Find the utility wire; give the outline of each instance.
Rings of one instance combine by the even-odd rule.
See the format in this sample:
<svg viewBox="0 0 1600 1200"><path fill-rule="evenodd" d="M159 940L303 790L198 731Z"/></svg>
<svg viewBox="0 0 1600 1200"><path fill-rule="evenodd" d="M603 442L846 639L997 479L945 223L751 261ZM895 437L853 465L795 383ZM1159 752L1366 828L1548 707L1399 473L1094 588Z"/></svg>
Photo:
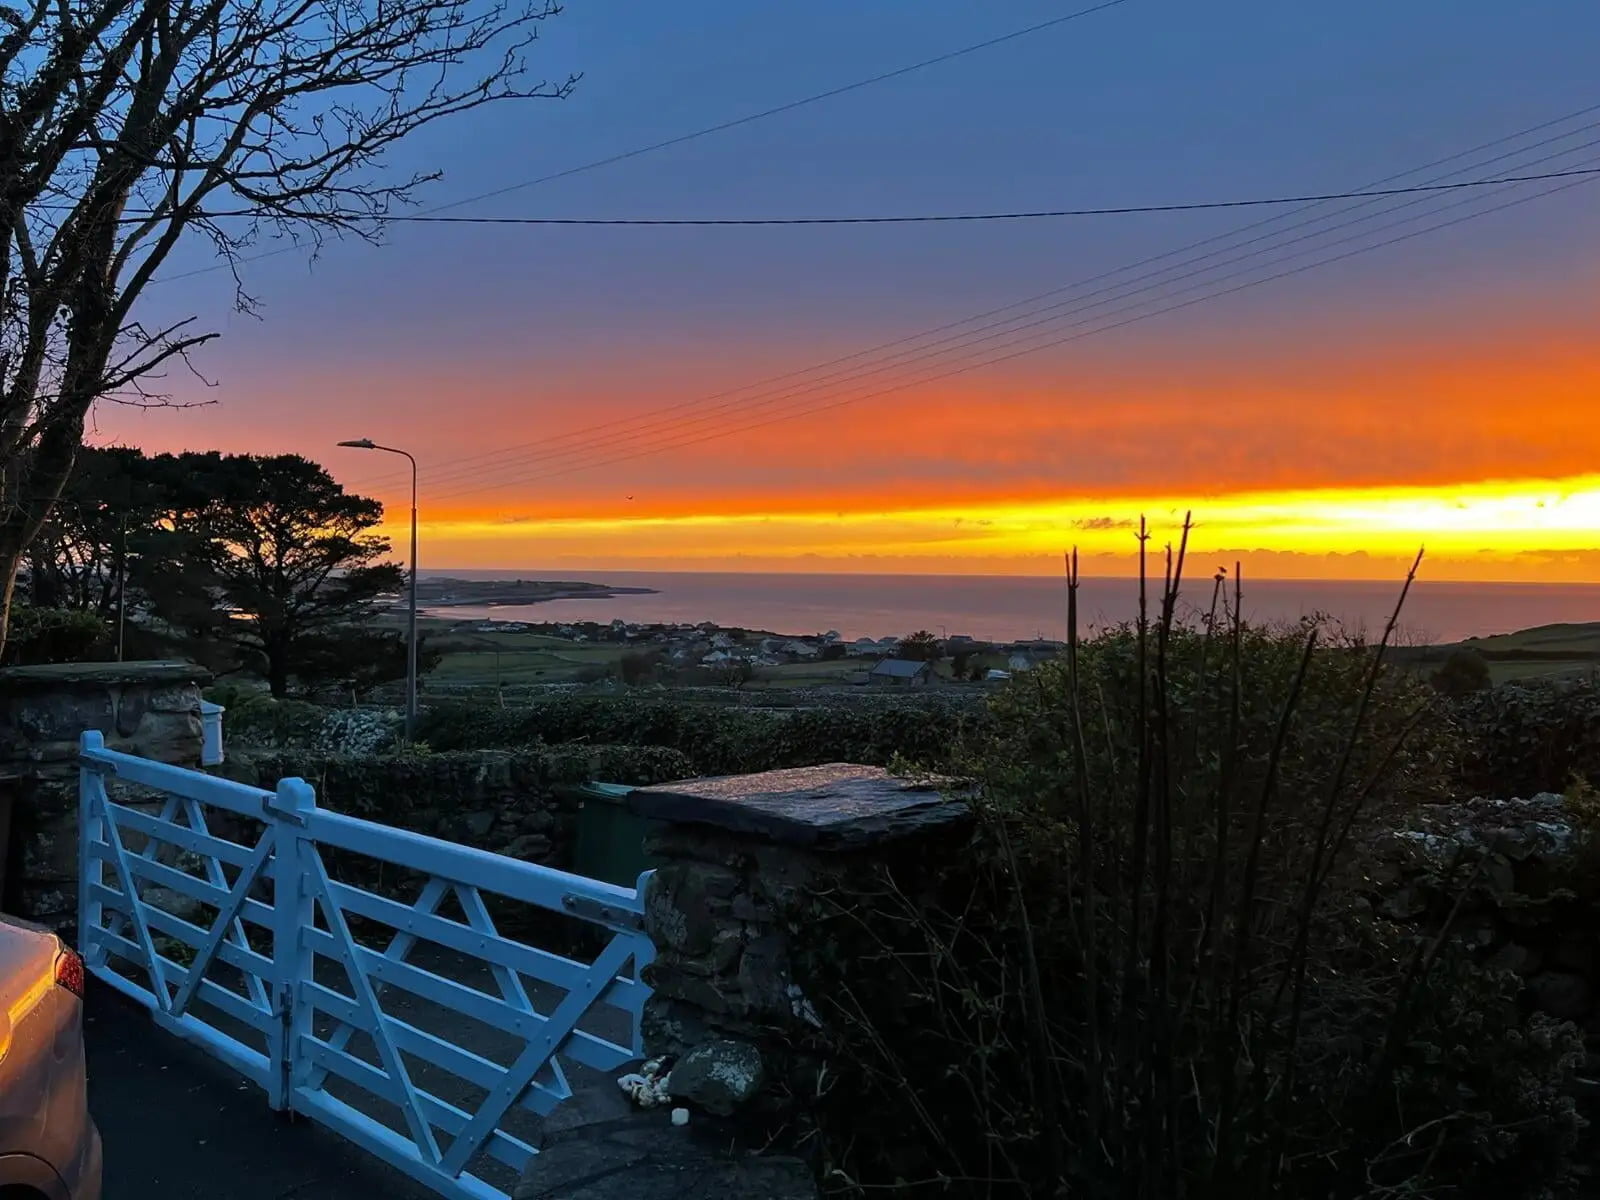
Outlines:
<svg viewBox="0 0 1600 1200"><path fill-rule="evenodd" d="M703 227L754 226L822 226L1021 221L1044 219L1167 213L1278 206L1470 189L1504 184L1536 182L1596 173L1595 168L1407 187L1257 198L1066 209L944 214L746 218L610 218L485 216L449 217L422 215L384 218L384 223L553 226L680 226ZM236 217L250 215L245 213L203 214L210 217Z"/></svg>
<svg viewBox="0 0 1600 1200"><path fill-rule="evenodd" d="M1271 242L1306 226L1312 226L1371 205L1371 201L1302 220L1276 232L1260 234L1240 243L1238 237L1253 230L1270 227L1298 214L1280 214L1110 271L954 322L800 370L788 372L696 401L682 402L628 418L621 418L526 444L445 461L445 472L429 472L432 482L469 475L479 477L502 466L520 468L532 462L569 456L591 448L613 449L619 439L624 441L644 435L653 428L673 434L685 428L717 418L720 411L760 409L824 387L835 388L881 373L895 364L895 358L925 357L938 346L956 341L972 345L1049 322L1038 320L1011 330L1004 327L1053 310L1068 309L1049 321L1056 321L1085 309L1084 301L1107 294L1107 298L1087 308L1101 307L1143 292L1165 288L1192 277L1280 250L1300 242L1324 237L1340 229L1356 225L1433 198L1425 192L1417 199L1371 214L1262 247L1250 254L1235 255L1201 271L1191 269L1174 278L1162 279L1164 275L1200 264L1264 241ZM1123 281L1074 298L962 332L953 333L927 344L929 337L1028 306L1057 295L1077 291L1093 283L1123 275L1137 268L1170 260L1195 249L1231 241L1235 243ZM885 362L854 367L799 385L799 392L792 390L753 404L750 397L706 408L704 402L741 394L765 385L797 380L828 368L856 362L898 347L908 347ZM1400 173L1388 179L1404 178L1446 163L1455 162L1599 110L1597 105ZM1467 170L1480 170L1491 163L1526 154L1530 151L1600 126L1599 122L1579 129L1565 131L1535 143L1504 152L1484 162L1445 173L1441 178ZM355 487L391 481L388 474L354 482ZM1145 280L1155 280L1141 288L1109 295ZM1576 147L1545 156L1537 162L1575 152ZM993 329L1002 331L974 340L974 335ZM672 415L698 408L700 412L682 418ZM516 454L520 460L497 463L488 460L503 459ZM586 439L588 444L560 445L575 439ZM955 346L937 353L946 354L966 346ZM1311 204L1301 211L1310 211L1321 204ZM613 431L601 438L600 432L608 429ZM1227 278L1235 277L1242 272L1235 272Z"/></svg>
<svg viewBox="0 0 1600 1200"><path fill-rule="evenodd" d="M797 418L814 415L958 375L1127 326L1222 296L1242 291L1360 255L1592 182L1593 176L1571 180L1533 194L1511 198L1503 203L1316 261L1138 315L1091 330L1062 337L861 395L846 398L699 436L654 446L628 454L582 463L557 471L539 473L536 478L543 480L589 470L731 436ZM446 492L431 499L439 500L492 491L505 486L504 482Z"/></svg>
<svg viewBox="0 0 1600 1200"><path fill-rule="evenodd" d="M1206 280L1180 289L1168 296L1157 296L1152 299L1158 303L1176 296L1180 296L1248 275L1258 270L1263 266L1269 267L1303 258L1309 253L1318 253L1334 247L1347 244L1370 236L1374 233L1380 233L1413 223L1418 220L1437 215L1446 209L1459 207L1464 203L1475 202L1476 197L1459 200L1443 208L1421 213L1382 225L1377 230L1367 230L1341 238L1334 242L1270 259L1266 263L1231 272L1216 278ZM991 342L998 338L1005 337L1039 326L1058 323L1061 318L1057 317L1044 320L1036 320L1027 325L1011 329L1007 329L947 350L940 351L934 357L948 356L957 351L969 351L981 342ZM1253 286L1257 283L1298 273L1322 262L1337 261L1365 251L1361 247L1355 250L1310 264L1278 272L1263 279L1234 286L1210 294L1224 295ZM752 410L770 408L781 403L787 399L786 411L781 411L776 419L785 419L808 414L812 409L808 406L795 407L795 399L793 394L789 397L780 396L746 408L742 411L745 416ZM1111 309L1074 322L1066 328L1077 328L1121 314L1131 312L1152 302L1149 298L1132 304L1124 304L1119 307ZM1112 328L1119 328L1131 321L1123 320L1102 328L1090 330L1088 334L1064 337L1052 337L1041 345L1025 349L1017 353L1029 353L1033 350L1061 344L1070 341L1078 340L1078 336L1086 336ZM1106 304L1155 289L1162 290L1195 274L1203 274L1207 272L1191 272L1187 275L1180 276L1176 279L1138 289L1134 292L1115 297L1090 307L1104 308ZM708 424L711 417L694 419L681 423L671 433L680 434L691 426ZM1030 339L1026 338L1019 339L1014 337L979 353L991 353L995 350L1016 346ZM489 481L487 485L470 488L467 491L483 491L503 484L517 481L516 477ZM879 368L842 382L846 384L860 382L866 375L881 374L884 368ZM845 402L849 402L902 389L898 387L892 387L883 391L870 392L865 396L857 396ZM597 448L613 449L617 448L618 438L609 438ZM1163 312L1178 308L1186 307L1196 301L1186 301L1180 304L1170 305L1157 311ZM651 450L666 449L678 443L668 442L664 444L658 442L652 445ZM579 447L574 450L562 452L551 457L568 457L585 448ZM948 360L957 362L974 357L970 352ZM1007 354L999 357L985 360L986 362L1003 361L1017 355ZM631 434L621 439L623 442L640 440L641 434ZM1398 238L1392 238L1377 245L1388 245L1397 240L1406 240L1410 235L1403 235ZM930 379L944 378L944 374L937 374L924 379L916 380L912 382L926 382ZM453 492L435 493L436 498L443 498L458 494ZM1458 223L1458 219L1427 228L1441 228L1447 225ZM1387 214L1379 213L1367 218L1361 218L1362 222ZM1575 183L1589 182L1588 178L1578 178ZM821 406L825 408L837 407L831 404ZM1032 338L1037 339L1041 334L1032 334ZM476 473L481 480L482 475L481 471ZM1131 319L1136 320L1145 318L1141 316ZM921 366L934 365L924 362ZM1270 251L1280 247L1270 247ZM1496 211L1496 208L1483 211ZM1347 224L1356 224L1361 222L1352 222ZM766 424L771 422L762 422L758 424ZM1207 271L1215 269L1209 267ZM1599 140L1594 144L1600 144ZM1574 186L1570 184L1563 186Z"/></svg>
<svg viewBox="0 0 1600 1200"><path fill-rule="evenodd" d="M649 425L661 425L661 418L696 408L706 403L740 395L768 385L802 377L826 369L870 357L898 346L909 347L930 337L1018 309L1024 309L1041 301L1154 264L1165 262L1206 246L1226 243L1254 230L1261 230L1317 208L1320 204L1312 204L1293 212L1273 215L1227 232L1202 239L1163 253L992 309L918 333L886 342L805 368L786 372L695 400L677 402L643 414L601 422L586 429L580 429L530 442L446 461L443 465L489 464L488 460L539 451L529 458L547 457L552 445L590 436L601 430L614 430L607 440L629 435L626 427L645 420ZM1384 184L1467 158L1600 111L1599 104L1536 125L1506 136L1375 181L1369 187ZM1233 246L1225 245L1207 254L1191 257L1159 271L1150 271L1128 282L1156 278L1168 272L1200 263L1241 248L1279 237L1285 233L1321 222L1341 214L1337 212L1307 218L1276 232L1259 234ZM1600 127L1600 121L1552 135L1532 144L1504 152L1470 166L1444 172L1424 182L1436 182L1470 170L1480 170L1491 165ZM965 338L980 330L968 330L901 353L921 354L937 345ZM710 413L739 407L755 397L748 397L733 404L722 404L705 411ZM390 474L358 482L356 486L380 480L389 481L396 477ZM1358 203L1342 211L1353 212L1368 205ZM1026 319L1032 313L1020 313L1013 321ZM814 380L806 387L813 387L829 377L824 375L823 380ZM1103 288L1088 295L1102 295L1107 289ZM998 322L982 328L991 328L1007 322ZM463 472L446 470L445 476ZM441 477L436 471L431 478L437 480ZM1548 156L1534 162L1547 161Z"/></svg>
<svg viewBox="0 0 1600 1200"><path fill-rule="evenodd" d="M1105 0L1099 3L958 49L802 98L586 164L474 195L433 208L428 213L437 213L620 162L791 111L906 75L1068 23L1123 4L1128 0Z"/></svg>
<svg viewBox="0 0 1600 1200"><path fill-rule="evenodd" d="M1403 187L1269 197L1064 209L942 214L744 218L623 218L486 216L447 217L423 215L384 217L382 223L512 226L628 226L657 227L822 226L1023 221L1045 219L1170 213L1292 205L1470 189L1505 184L1536 182L1593 173L1590 169L1498 177ZM196 212L195 217L216 220L254 217L251 211ZM136 223L156 214L151 210L131 210L130 215L117 219L122 223Z"/></svg>
<svg viewBox="0 0 1600 1200"><path fill-rule="evenodd" d="M1071 22L1125 4L1129 0L1104 0L1102 2L895 69L667 139L541 176L442 204L414 215L413 220L619 163L831 99ZM225 262L156 279L152 283L172 282L230 268L233 264ZM301 249L299 244L240 258L239 262L255 261Z"/></svg>

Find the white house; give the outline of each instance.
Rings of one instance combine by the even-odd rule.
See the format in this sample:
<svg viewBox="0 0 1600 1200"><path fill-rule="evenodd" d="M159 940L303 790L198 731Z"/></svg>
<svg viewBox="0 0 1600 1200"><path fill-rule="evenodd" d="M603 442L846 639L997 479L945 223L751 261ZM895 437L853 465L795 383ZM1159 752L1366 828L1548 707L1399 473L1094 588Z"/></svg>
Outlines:
<svg viewBox="0 0 1600 1200"><path fill-rule="evenodd" d="M817 657L819 653L818 647L810 643L796 640L789 642L782 647L783 651L798 658L808 659Z"/></svg>

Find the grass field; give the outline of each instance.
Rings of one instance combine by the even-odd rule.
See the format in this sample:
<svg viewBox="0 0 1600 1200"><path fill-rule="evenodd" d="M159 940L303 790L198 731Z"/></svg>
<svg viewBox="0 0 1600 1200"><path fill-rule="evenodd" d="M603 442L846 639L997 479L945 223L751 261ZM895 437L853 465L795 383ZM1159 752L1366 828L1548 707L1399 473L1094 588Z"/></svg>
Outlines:
<svg viewBox="0 0 1600 1200"><path fill-rule="evenodd" d="M582 642L527 630L478 631L447 620L427 619L420 623L430 646L443 652L443 658L427 676L423 689L443 693L618 680L620 659L631 650L650 651L654 647L608 642ZM1582 675L1600 670L1600 624L1594 623L1543 626L1507 634L1433 646L1394 647L1391 660L1424 674L1432 674L1456 651L1469 650L1483 656L1493 682ZM758 667L743 690L828 689L862 685L872 662L856 658ZM679 670L675 681L679 686L716 687L718 679L712 671ZM979 660L984 667L1005 667L1005 655L984 655ZM951 673L949 660L936 664L937 674L948 680Z"/></svg>
<svg viewBox="0 0 1600 1200"><path fill-rule="evenodd" d="M1471 639L1462 642L1422 647L1398 647L1394 652L1395 660L1420 671L1435 671L1455 652L1465 650L1476 652L1487 662L1492 682L1498 683L1535 678L1581 676L1600 670L1600 622L1592 623L1547 625L1502 635Z"/></svg>
<svg viewBox="0 0 1600 1200"><path fill-rule="evenodd" d="M424 619L419 624L430 648L443 652L439 664L427 674L423 687L440 693L592 682L619 678L619 662L631 649L648 652L656 647L607 642L582 642L527 630L478 631L444 619ZM742 686L746 690L836 688L865 684L872 661L850 658L756 667L753 677ZM701 687L717 686L716 673L689 668L678 671L677 684ZM985 656L984 665L1005 666L1004 655ZM936 663L937 674L950 678L950 663Z"/></svg>

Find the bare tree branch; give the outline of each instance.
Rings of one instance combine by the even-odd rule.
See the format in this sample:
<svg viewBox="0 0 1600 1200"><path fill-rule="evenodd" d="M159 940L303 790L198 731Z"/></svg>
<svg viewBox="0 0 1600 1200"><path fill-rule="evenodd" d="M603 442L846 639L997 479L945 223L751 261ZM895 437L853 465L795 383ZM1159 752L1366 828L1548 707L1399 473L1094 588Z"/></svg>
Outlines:
<svg viewBox="0 0 1600 1200"><path fill-rule="evenodd" d="M255 309L238 273L241 252L266 231L317 247L329 233L376 240L388 215L438 174L427 170L385 180L377 173L390 148L426 125L502 100L564 98L577 80L527 80L525 54L542 22L560 12L557 0L32 0L20 9L0 4L0 646L19 563L66 480L94 402L168 403L142 383L213 338L188 319L152 328L135 317L144 290L181 244L206 245L234 271L238 309Z"/></svg>

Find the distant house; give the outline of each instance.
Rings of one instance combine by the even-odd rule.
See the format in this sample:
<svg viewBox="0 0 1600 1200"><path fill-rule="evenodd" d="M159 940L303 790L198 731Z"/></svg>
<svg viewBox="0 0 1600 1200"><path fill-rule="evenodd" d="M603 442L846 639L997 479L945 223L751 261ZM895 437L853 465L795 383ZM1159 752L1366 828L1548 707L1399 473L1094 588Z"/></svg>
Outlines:
<svg viewBox="0 0 1600 1200"><path fill-rule="evenodd" d="M931 666L928 662L894 659L883 659L874 666L869 673L869 681L876 685L914 687L926 686L932 678Z"/></svg>
<svg viewBox="0 0 1600 1200"><path fill-rule="evenodd" d="M873 656L882 653L879 645L874 639L867 637L862 637L853 641L847 648L847 654L854 657Z"/></svg>
<svg viewBox="0 0 1600 1200"><path fill-rule="evenodd" d="M1011 679L1011 674L1007 671L992 668L986 671L983 678L985 682L1003 682Z"/></svg>
<svg viewBox="0 0 1600 1200"><path fill-rule="evenodd" d="M808 659L817 657L820 651L816 645L797 640L789 642L781 648L784 652L798 658Z"/></svg>
<svg viewBox="0 0 1600 1200"><path fill-rule="evenodd" d="M704 656L701 660L702 664L710 666L720 665L732 661L734 657L725 650L718 649Z"/></svg>
<svg viewBox="0 0 1600 1200"><path fill-rule="evenodd" d="M725 633L717 633L712 639L712 644L714 648L721 649L731 649L737 644L732 637Z"/></svg>
<svg viewBox="0 0 1600 1200"><path fill-rule="evenodd" d="M1008 657L1007 664L1010 671L1028 671L1034 666L1034 661L1029 655L1022 653L1013 653Z"/></svg>

